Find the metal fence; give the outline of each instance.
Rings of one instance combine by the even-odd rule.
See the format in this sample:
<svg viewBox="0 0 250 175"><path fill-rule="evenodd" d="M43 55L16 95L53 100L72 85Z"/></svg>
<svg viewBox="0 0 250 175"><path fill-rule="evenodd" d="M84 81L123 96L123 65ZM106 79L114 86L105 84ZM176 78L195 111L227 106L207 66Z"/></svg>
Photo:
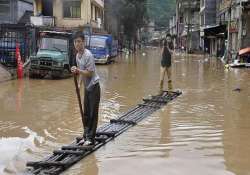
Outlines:
<svg viewBox="0 0 250 175"><path fill-rule="evenodd" d="M21 57L23 62L25 62L34 51L36 47L35 48L36 42L34 37L34 29L28 26L13 24L0 24L0 63L8 67L16 67L17 63L16 62L16 47L18 42L20 50Z"/></svg>

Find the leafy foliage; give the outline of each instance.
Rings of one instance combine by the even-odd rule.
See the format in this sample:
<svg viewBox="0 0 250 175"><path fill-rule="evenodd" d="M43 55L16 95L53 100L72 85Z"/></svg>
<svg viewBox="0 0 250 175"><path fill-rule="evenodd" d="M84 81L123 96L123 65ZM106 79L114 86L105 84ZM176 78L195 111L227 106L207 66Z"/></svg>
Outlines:
<svg viewBox="0 0 250 175"><path fill-rule="evenodd" d="M150 20L151 20L155 21L156 27L167 27L169 23L168 22L170 17L174 14L175 8L175 0L108 0L111 5L108 11L112 14L118 19L120 26L124 26L122 27L124 28L119 30L124 32L125 40L129 42L129 46L132 40L134 44L137 43L138 38L137 37L138 32L142 27L147 26Z"/></svg>
<svg viewBox="0 0 250 175"><path fill-rule="evenodd" d="M147 12L146 1L148 0L121 0L121 3L122 5L120 9L120 20L124 27L124 33L127 37L131 39L132 38L136 35L137 30L144 26L147 22Z"/></svg>
<svg viewBox="0 0 250 175"><path fill-rule="evenodd" d="M169 20L171 17L175 12L175 10L176 0L147 0L147 3L148 15L150 19L154 20L157 27L167 27L169 23Z"/></svg>

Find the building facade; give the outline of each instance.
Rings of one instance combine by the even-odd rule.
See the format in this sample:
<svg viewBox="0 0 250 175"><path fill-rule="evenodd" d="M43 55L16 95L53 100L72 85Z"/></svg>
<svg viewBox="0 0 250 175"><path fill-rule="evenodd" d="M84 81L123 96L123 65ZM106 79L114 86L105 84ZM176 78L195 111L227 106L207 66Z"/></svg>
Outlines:
<svg viewBox="0 0 250 175"><path fill-rule="evenodd" d="M169 26L172 33L176 30L177 37L176 42L178 47L189 47L188 50L197 48L198 46L194 44L198 42L195 34L197 23L197 8L199 11L199 23L198 27L200 28L199 37L199 45L202 50L207 52L211 55L219 57L223 57L228 62L233 61L233 60L240 49L250 47L250 0L202 0L198 1L184 0L176 0L176 23L173 18L172 20L171 18ZM195 6L199 2L199 7Z"/></svg>
<svg viewBox="0 0 250 175"><path fill-rule="evenodd" d="M233 61L236 55L240 49L250 46L250 31L249 33L250 27L250 0L219 0L217 6L217 24L222 25L226 25L227 27L226 31L227 35L225 43L225 57L226 61ZM220 41L221 40L217 40L219 46Z"/></svg>
<svg viewBox="0 0 250 175"><path fill-rule="evenodd" d="M207 38L211 38L209 44L209 53L216 56L225 58L225 61L233 61L233 60L240 49L250 46L250 31L249 33L250 25L249 27L250 21L249 11L250 7L250 0L216 0L216 25L213 27L205 28L205 34Z"/></svg>
<svg viewBox="0 0 250 175"><path fill-rule="evenodd" d="M200 43L196 41L200 41L200 23L199 19L200 7L200 0L192 0L194 1L188 0L178 0L176 3L176 20L177 46L180 48L184 47L189 52L198 51L200 48Z"/></svg>
<svg viewBox="0 0 250 175"><path fill-rule="evenodd" d="M204 30L215 26L216 24L216 0L201 0L200 3L200 45L202 50L205 51L211 52L213 51L209 49L211 48L212 49L214 47L216 38L214 36L206 37Z"/></svg>
<svg viewBox="0 0 250 175"><path fill-rule="evenodd" d="M35 23L40 20L39 24L37 23L36 25L51 25L57 27L64 27L71 28L83 26L87 24L92 26L94 28L102 28L104 21L104 0L49 0L34 0L34 16L32 21Z"/></svg>

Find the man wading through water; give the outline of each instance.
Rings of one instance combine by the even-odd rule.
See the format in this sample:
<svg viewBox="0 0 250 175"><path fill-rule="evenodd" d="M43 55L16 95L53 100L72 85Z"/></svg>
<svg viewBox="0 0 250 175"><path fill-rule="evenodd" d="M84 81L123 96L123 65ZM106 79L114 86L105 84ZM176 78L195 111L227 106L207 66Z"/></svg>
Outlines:
<svg viewBox="0 0 250 175"><path fill-rule="evenodd" d="M160 93L164 92L163 91L163 87L164 83L165 72L167 72L168 80L168 89L171 90L172 90L171 70L171 59L173 52L173 45L172 41L171 36L172 35L168 34L166 35L166 39L164 39L162 51L161 53L162 53L161 67L160 74Z"/></svg>
<svg viewBox="0 0 250 175"><path fill-rule="evenodd" d="M99 77L96 72L95 61L93 56L89 50L85 49L85 39L84 34L81 33L83 32L77 32L74 37L74 45L77 52L76 59L77 67L75 66L72 67L71 70L72 73L79 75L78 87L80 88L82 83L83 83L84 89L84 124L83 122L84 127L84 131L83 138L81 142L84 142L84 145L93 145L95 142L95 138L98 120L98 114L100 98L100 94Z"/></svg>

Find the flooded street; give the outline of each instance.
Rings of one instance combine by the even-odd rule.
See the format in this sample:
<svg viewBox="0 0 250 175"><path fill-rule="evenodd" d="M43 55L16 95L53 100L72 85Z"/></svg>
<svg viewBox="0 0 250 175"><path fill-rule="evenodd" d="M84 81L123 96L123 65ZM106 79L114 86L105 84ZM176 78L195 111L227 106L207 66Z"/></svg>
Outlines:
<svg viewBox="0 0 250 175"><path fill-rule="evenodd" d="M182 175L186 174L195 175L250 175L250 107L250 69L235 69L225 70L223 64L215 58L206 58L195 56L176 56L173 61L172 71L173 81L173 88L181 90L183 94L166 106L123 134L77 164L63 174L68 175L123 175L127 174L134 175ZM30 79L8 81L0 84L0 174L25 174L25 165L27 161L36 161L42 159L63 145L71 143L74 138L82 134L82 125L74 85L73 78L59 80L48 80ZM142 98L151 94L157 94L160 69L160 52L156 49L147 49L145 56L141 53L127 57L120 57L115 64L105 65L98 65L97 69L101 79L101 99L99 121L99 126L141 102ZM167 81L165 81L165 89L167 89ZM234 92L236 88L240 89Z"/></svg>

